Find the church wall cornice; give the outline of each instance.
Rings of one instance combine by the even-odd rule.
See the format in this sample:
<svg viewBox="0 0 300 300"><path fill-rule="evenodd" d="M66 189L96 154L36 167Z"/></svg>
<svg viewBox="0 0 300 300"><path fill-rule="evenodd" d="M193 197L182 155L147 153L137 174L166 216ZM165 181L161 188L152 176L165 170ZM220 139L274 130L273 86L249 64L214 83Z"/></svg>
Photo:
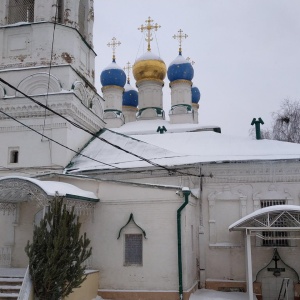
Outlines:
<svg viewBox="0 0 300 300"><path fill-rule="evenodd" d="M104 122L89 109L82 105L77 97L72 93L59 93L61 94L49 95L48 103L48 107L50 108L59 114L66 116L67 115L73 119L77 123L89 130L96 132L100 129L104 127ZM26 99L17 97L9 99L0 100L0 110L2 110L12 117L25 119L34 118L45 117L45 113L45 109L37 104L31 103ZM40 102L45 102L45 95L40 96L35 96L35 99L39 101L39 98L43 98ZM7 119L6 115L0 114L0 120ZM47 111L46 116L52 116L54 115L51 111Z"/></svg>

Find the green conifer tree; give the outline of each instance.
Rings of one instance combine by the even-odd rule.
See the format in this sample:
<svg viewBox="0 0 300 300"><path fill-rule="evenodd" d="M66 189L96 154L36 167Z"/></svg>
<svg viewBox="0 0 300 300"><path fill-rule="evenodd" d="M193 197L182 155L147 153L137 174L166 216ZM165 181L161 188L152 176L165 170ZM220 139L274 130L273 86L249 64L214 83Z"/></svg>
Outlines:
<svg viewBox="0 0 300 300"><path fill-rule="evenodd" d="M85 269L83 263L87 258L91 256L92 248L88 248L90 241L85 234L80 236L80 229L81 225L78 219L74 213L74 208L70 211L67 210L61 197L55 197L51 202L48 210L39 225L34 227L33 239L32 243L28 242L25 250L29 258L29 270L35 294L39 300L55 300L62 299L71 293L74 288L78 287L86 278L84 273Z"/></svg>

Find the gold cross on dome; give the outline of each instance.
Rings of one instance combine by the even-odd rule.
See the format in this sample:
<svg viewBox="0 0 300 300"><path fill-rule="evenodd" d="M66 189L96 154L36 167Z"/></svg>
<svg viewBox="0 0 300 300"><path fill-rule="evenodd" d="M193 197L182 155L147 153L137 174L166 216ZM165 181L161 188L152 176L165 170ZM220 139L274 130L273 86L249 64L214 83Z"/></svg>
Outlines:
<svg viewBox="0 0 300 300"><path fill-rule="evenodd" d="M121 42L120 41L116 41L118 40L114 37L113 36L111 43L110 41L107 45L108 47L112 47L113 53L113 62L115 62L115 55L116 47L120 46L121 44Z"/></svg>
<svg viewBox="0 0 300 300"><path fill-rule="evenodd" d="M176 36L176 33L173 37L174 39L178 39L179 41L179 53L181 56L182 50L182 40L188 37L188 35L187 34L183 34L183 32L181 28L179 31L178 29L178 33Z"/></svg>
<svg viewBox="0 0 300 300"><path fill-rule="evenodd" d="M145 39L148 43L147 51L151 51L150 43L153 39L152 36L152 32L150 31L154 30L157 31L157 29L161 27L161 26L156 23L156 24L151 23L154 22L149 16L148 19L144 22L146 22L146 25L141 25L141 27L137 29L141 31L141 32L146 31L147 31L146 35L146 39Z"/></svg>
<svg viewBox="0 0 300 300"><path fill-rule="evenodd" d="M130 61L129 63L128 61L126 65L123 69L126 73L127 71L127 82L129 85L130 81L130 75L129 75L132 68Z"/></svg>
<svg viewBox="0 0 300 300"><path fill-rule="evenodd" d="M191 63L191 65L194 65L196 63L192 60L190 59L192 58L188 57L185 59Z"/></svg>

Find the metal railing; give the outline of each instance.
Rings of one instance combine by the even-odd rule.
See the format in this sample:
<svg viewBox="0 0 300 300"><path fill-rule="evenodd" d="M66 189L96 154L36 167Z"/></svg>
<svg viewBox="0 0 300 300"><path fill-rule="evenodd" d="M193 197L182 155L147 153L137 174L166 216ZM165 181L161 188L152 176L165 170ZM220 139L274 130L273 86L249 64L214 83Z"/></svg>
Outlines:
<svg viewBox="0 0 300 300"><path fill-rule="evenodd" d="M278 300L288 300L289 296L288 298L288 290L289 280L291 279L287 278L283 278L280 290L278 297Z"/></svg>
<svg viewBox="0 0 300 300"><path fill-rule="evenodd" d="M0 267L11 267L11 254L12 250L11 247L0 247Z"/></svg>
<svg viewBox="0 0 300 300"><path fill-rule="evenodd" d="M18 298L18 300L28 300L30 296L32 288L32 283L29 272L29 265L26 270L22 285L20 291Z"/></svg>

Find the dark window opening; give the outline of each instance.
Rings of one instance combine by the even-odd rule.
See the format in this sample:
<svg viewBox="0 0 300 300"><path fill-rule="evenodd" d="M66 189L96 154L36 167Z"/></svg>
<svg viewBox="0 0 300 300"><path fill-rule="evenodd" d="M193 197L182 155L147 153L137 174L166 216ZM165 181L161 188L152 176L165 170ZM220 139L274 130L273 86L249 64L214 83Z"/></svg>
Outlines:
<svg viewBox="0 0 300 300"><path fill-rule="evenodd" d="M80 0L79 6L78 19L78 29L81 35L85 38L86 38L86 31L85 27L86 19L86 0Z"/></svg>
<svg viewBox="0 0 300 300"><path fill-rule="evenodd" d="M10 163L18 163L19 156L19 152L20 151L14 150L10 152Z"/></svg>
<svg viewBox="0 0 300 300"><path fill-rule="evenodd" d="M142 234L125 234L125 260L124 264L125 266L134 265L142 265L142 241Z"/></svg>
<svg viewBox="0 0 300 300"><path fill-rule="evenodd" d="M8 12L8 24L12 24L20 22L34 22L34 0L11 0L9 1Z"/></svg>
<svg viewBox="0 0 300 300"><path fill-rule="evenodd" d="M284 238L288 237L288 232L284 231L263 231L262 233L265 239L263 239L262 246L269 247L289 247L289 240ZM261 208L277 205L284 205L286 204L286 200L261 200ZM286 225L284 220L279 220L274 223L274 227L287 227L287 223Z"/></svg>
<svg viewBox="0 0 300 300"><path fill-rule="evenodd" d="M56 19L56 23L63 24L64 22L64 11L63 0L58 0L57 3Z"/></svg>

